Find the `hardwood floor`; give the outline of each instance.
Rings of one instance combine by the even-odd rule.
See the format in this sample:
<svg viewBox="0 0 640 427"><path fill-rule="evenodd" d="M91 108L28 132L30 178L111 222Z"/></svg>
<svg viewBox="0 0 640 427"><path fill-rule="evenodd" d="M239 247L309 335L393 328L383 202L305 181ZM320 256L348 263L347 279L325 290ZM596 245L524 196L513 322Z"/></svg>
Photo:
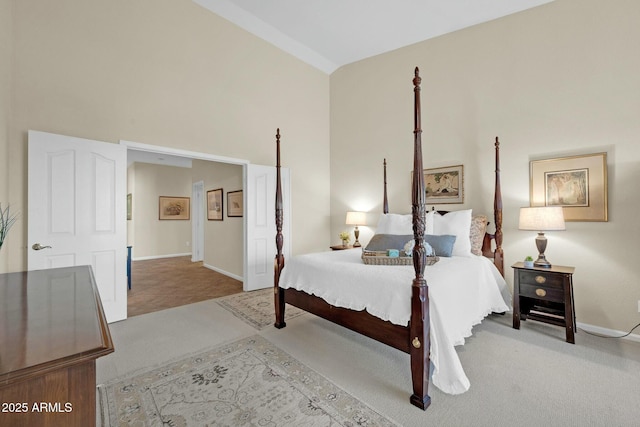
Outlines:
<svg viewBox="0 0 640 427"><path fill-rule="evenodd" d="M132 261L132 271L131 275L132 289L128 291L128 317L152 312L242 292L242 282L221 274L203 266L203 262L191 262L191 256L138 261Z"/></svg>

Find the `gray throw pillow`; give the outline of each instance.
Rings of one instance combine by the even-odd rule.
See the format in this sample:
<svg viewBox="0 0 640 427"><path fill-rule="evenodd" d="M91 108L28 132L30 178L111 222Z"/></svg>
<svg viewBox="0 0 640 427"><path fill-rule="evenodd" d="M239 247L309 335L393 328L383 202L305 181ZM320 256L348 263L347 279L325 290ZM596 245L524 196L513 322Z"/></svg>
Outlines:
<svg viewBox="0 0 640 427"><path fill-rule="evenodd" d="M424 238L425 242L429 243L437 256L448 257L452 256L453 247L456 240L456 235L433 235L425 234Z"/></svg>
<svg viewBox="0 0 640 427"><path fill-rule="evenodd" d="M412 235L404 235L382 234L375 234L371 239L364 250L369 251L385 251L391 249L403 250L406 243L415 237Z"/></svg>

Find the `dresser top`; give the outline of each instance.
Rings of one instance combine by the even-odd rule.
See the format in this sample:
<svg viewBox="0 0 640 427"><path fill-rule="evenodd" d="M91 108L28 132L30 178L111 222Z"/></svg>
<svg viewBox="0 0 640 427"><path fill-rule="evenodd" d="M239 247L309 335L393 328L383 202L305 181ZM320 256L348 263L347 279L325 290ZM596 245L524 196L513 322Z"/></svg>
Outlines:
<svg viewBox="0 0 640 427"><path fill-rule="evenodd" d="M40 372L83 359L94 359L113 351L113 345L92 271L90 266L73 267L0 274L0 383L31 375L36 371Z"/></svg>

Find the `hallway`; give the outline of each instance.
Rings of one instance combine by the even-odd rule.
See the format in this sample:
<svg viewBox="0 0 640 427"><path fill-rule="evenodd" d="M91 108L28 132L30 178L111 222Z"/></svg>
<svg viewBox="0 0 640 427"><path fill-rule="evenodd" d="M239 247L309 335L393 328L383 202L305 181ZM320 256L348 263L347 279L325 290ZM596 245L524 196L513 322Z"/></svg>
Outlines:
<svg viewBox="0 0 640 427"><path fill-rule="evenodd" d="M128 291L128 317L166 309L242 292L242 282L212 270L203 266L203 262L191 262L191 256L137 261L132 261L132 289Z"/></svg>

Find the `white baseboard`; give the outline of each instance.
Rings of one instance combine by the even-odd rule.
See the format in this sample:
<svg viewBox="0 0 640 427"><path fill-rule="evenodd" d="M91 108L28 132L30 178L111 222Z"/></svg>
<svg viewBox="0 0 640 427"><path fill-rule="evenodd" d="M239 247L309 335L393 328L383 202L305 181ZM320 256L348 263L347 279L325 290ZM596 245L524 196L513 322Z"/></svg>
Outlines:
<svg viewBox="0 0 640 427"><path fill-rule="evenodd" d="M207 268L227 276L237 280L243 282L243 277L234 274L223 270L213 266L207 264L203 264L203 266Z"/></svg>
<svg viewBox="0 0 640 427"><path fill-rule="evenodd" d="M152 256L140 257L132 257L132 261L150 260L153 259L171 258L174 257L190 256L193 254L190 252L188 253L177 254L161 255Z"/></svg>
<svg viewBox="0 0 640 427"><path fill-rule="evenodd" d="M630 334L622 338L622 336L627 334L627 331L621 331L605 328L598 326L583 323L579 322L576 322L576 328L583 329L584 331L608 337L620 337L618 338L636 342L640 342L640 335L636 334ZM513 316L513 312L511 310L507 312L509 316Z"/></svg>
<svg viewBox="0 0 640 427"><path fill-rule="evenodd" d="M629 340L636 342L640 342L640 335L636 334L630 334L624 337L621 336L628 334L627 332L610 329L592 325L577 322L576 327L592 333L609 337L621 337L621 339Z"/></svg>

